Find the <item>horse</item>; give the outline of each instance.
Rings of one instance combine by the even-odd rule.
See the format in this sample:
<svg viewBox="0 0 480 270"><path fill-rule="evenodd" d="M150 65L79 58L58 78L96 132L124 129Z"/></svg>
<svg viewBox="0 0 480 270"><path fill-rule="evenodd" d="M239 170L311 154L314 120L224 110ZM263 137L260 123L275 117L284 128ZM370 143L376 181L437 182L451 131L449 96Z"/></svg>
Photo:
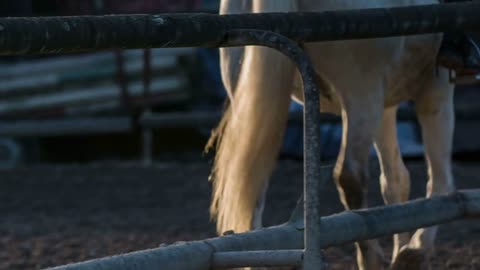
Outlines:
<svg viewBox="0 0 480 270"><path fill-rule="evenodd" d="M405 101L414 101L416 114L421 130L428 170L427 197L447 194L455 189L451 166L451 151L454 126L453 85L449 80L448 71L436 65L436 58L442 39L442 33L431 34L343 41L311 42L303 45L313 64L321 85L320 102L321 112L340 114L342 121L342 138L341 147L333 171L333 176L342 202L346 210L358 209L367 207L366 195L367 191L369 154L372 144L377 152L381 170L380 182L383 199L386 204L402 203L409 199L410 177L399 150L396 126L396 115L399 104ZM274 168L287 122L289 105L292 99L302 103L303 97L300 76L292 61L275 50L256 46L219 49L222 79L229 97L229 102L222 119L210 138L210 145L216 142L216 153L211 175L213 188L210 212L216 223L218 234L227 231L241 232L261 228L263 210L268 182ZM420 228L412 234L404 233L394 235L393 259L387 263L377 240L359 241L356 245L357 262L359 269L383 269L388 264L395 269L423 269L428 266L428 257L434 247L438 227ZM439 4L436 0L221 0L220 14L340 10L349 9L382 8L431 4Z"/></svg>

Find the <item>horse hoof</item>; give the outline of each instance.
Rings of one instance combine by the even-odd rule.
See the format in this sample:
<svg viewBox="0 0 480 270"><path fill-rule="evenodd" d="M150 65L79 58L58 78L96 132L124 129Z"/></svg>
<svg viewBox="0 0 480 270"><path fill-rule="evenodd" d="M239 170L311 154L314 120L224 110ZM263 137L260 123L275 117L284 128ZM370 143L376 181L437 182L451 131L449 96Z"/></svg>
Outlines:
<svg viewBox="0 0 480 270"><path fill-rule="evenodd" d="M422 249L411 248L405 245L400 251L395 260L392 264L391 270L419 270L430 269L430 264L429 266L427 252Z"/></svg>

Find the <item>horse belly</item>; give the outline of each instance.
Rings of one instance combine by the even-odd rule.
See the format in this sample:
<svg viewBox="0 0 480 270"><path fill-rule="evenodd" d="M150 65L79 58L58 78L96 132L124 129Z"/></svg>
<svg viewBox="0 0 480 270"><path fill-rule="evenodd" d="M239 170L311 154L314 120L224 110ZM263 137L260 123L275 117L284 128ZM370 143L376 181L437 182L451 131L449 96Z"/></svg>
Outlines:
<svg viewBox="0 0 480 270"><path fill-rule="evenodd" d="M322 112L341 113L342 97L347 96L351 99L373 94L383 97L384 105L388 107L413 98L422 88L424 84L434 76L436 55L440 41L439 35L422 35L420 36L396 37L373 39L323 42L306 44L305 46L319 76L322 80L320 102ZM299 11L316 11L394 7L399 6L434 4L440 2L436 0L324 0L320 1L308 0L299 0ZM298 101L303 102L303 94L298 78L293 97ZM365 82L374 80L383 86L376 89L367 88Z"/></svg>
<svg viewBox="0 0 480 270"><path fill-rule="evenodd" d="M434 34L427 35L348 41L341 41L307 44L306 48L318 74L322 79L322 90L328 94L321 96L323 106L327 112L339 112L342 98L357 99L367 96L383 97L386 108L404 101L413 99L424 86L428 82L435 78L436 65L435 61L442 35ZM371 89L371 84L378 87Z"/></svg>
<svg viewBox="0 0 480 270"><path fill-rule="evenodd" d="M428 35L411 36L405 39L405 43L402 49L401 55L396 62L392 63L392 67L386 75L385 92L385 102L386 106L396 105L400 102L413 99L433 80L437 77L436 57L441 43L442 34L430 34Z"/></svg>

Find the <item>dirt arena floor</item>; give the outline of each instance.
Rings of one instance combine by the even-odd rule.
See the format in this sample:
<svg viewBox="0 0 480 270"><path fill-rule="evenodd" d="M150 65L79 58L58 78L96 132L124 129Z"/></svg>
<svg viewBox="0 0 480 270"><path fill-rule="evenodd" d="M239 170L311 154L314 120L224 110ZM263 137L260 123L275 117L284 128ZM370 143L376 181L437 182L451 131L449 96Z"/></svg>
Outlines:
<svg viewBox="0 0 480 270"><path fill-rule="evenodd" d="M80 165L39 165L3 171L0 183L0 269L38 269L120 253L155 247L163 243L171 243L177 241L201 239L214 236L214 225L209 221L208 210L210 187L207 181L209 165L207 161L158 163L146 169L136 163L105 162ZM432 260L434 269L480 269L480 222L465 221L443 226L439 236L438 245ZM266 226L286 221L302 189L302 162L282 160L275 173L269 192L266 213ZM458 188L479 188L480 184L477 180L480 172L480 163L455 162L454 170ZM354 250L352 244L341 247L328 249L326 253L333 269L354 269ZM422 161L409 161L408 165L412 176L412 198L421 197L425 189L425 167ZM322 193L325 216L342 210L336 190L331 180ZM378 172L377 166L373 165L370 202L373 206L382 204L377 178ZM382 241L388 250L390 246L388 238Z"/></svg>

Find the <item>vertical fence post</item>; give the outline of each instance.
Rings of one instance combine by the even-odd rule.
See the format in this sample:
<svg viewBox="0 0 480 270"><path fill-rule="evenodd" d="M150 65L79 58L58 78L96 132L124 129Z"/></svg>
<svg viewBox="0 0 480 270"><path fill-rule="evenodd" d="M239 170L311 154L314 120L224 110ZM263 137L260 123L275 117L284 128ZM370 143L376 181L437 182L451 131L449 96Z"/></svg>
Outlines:
<svg viewBox="0 0 480 270"><path fill-rule="evenodd" d="M319 193L322 183L321 179L320 148L320 107L319 98L320 92L317 84L315 71L308 57L302 48L295 42L279 34L270 31L254 30L233 30L228 33L223 46L236 46L257 45L269 47L277 50L290 58L296 65L302 77L304 92L304 175L304 209L305 213L304 217L305 221L304 242L305 248L303 262L303 270L321 270L325 269L322 256L320 228L321 226Z"/></svg>
<svg viewBox="0 0 480 270"><path fill-rule="evenodd" d="M147 47L144 51L144 64L143 93L143 97L144 103L140 105L145 106L143 114L145 116L151 115L151 109L148 100L150 94L151 80L151 50ZM152 164L153 152L153 130L149 127L142 125L142 150L143 162L144 166L149 166Z"/></svg>
<svg viewBox="0 0 480 270"><path fill-rule="evenodd" d="M322 257L321 244L320 237L321 239L321 222L319 192L322 186L321 171L321 143L320 114L320 104L319 100L320 90L317 85L315 72L306 54L299 68L302 74L304 90L304 221L305 225L304 238L305 249L304 253L303 270L321 270L325 269L324 261Z"/></svg>

